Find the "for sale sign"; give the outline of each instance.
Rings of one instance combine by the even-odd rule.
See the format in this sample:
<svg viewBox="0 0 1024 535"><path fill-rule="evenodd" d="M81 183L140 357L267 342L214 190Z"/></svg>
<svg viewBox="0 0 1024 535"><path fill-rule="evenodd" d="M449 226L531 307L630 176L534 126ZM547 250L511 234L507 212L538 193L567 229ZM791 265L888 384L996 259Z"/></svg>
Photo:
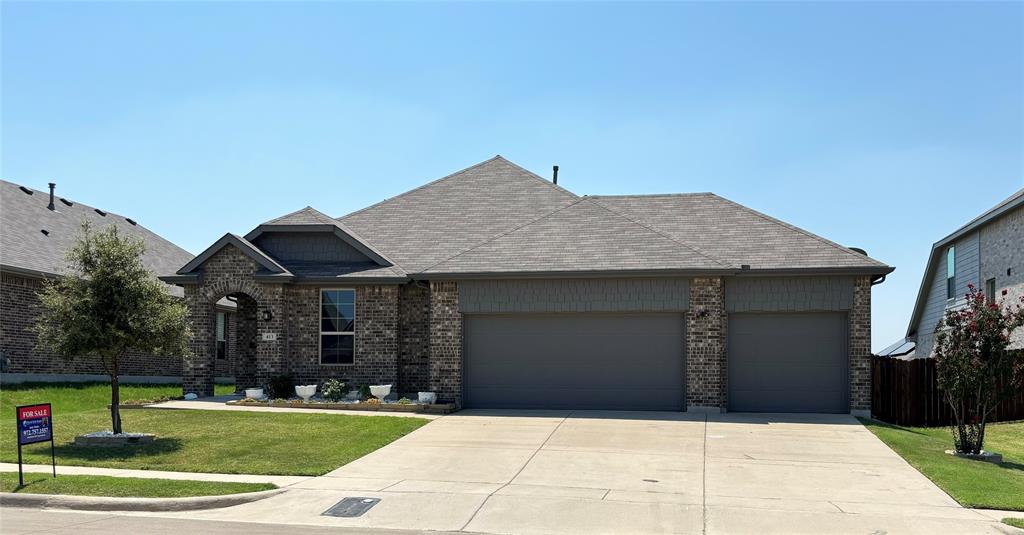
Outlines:
<svg viewBox="0 0 1024 535"><path fill-rule="evenodd" d="M24 445L48 441L53 439L51 418L52 420L51 405L47 403L35 405L17 407L17 417L19 441L19 445Z"/></svg>

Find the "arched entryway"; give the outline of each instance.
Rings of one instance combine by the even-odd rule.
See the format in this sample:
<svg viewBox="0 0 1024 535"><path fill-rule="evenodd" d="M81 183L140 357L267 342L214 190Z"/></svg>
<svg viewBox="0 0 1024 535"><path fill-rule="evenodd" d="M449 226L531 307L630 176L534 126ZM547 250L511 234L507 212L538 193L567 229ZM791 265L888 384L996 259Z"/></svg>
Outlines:
<svg viewBox="0 0 1024 535"><path fill-rule="evenodd" d="M263 343L260 330L261 310L270 308L262 303L265 298L258 285L243 282L232 284L215 284L207 286L195 286L186 292L191 320L192 332L191 352L183 361L183 393L194 393L201 397L212 396L217 367L219 330L217 315L227 302L234 304L234 311L231 315L234 323L234 342L230 347L231 371L235 379L236 390L263 386L267 373L260 373L257 359Z"/></svg>

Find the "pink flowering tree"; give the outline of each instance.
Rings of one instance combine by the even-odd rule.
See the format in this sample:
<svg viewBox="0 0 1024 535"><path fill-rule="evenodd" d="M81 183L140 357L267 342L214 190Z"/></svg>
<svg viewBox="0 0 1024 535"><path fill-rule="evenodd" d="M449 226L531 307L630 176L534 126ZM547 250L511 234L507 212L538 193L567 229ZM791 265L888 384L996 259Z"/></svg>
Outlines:
<svg viewBox="0 0 1024 535"><path fill-rule="evenodd" d="M994 297L990 298L970 284L965 307L947 310L937 329L935 352L938 384L954 413L953 434L955 450L960 453L979 454L983 447L986 421L1000 401L1014 394L1024 381L1024 351L1009 349L1011 333L1024 324L1024 309L1021 304L997 303Z"/></svg>

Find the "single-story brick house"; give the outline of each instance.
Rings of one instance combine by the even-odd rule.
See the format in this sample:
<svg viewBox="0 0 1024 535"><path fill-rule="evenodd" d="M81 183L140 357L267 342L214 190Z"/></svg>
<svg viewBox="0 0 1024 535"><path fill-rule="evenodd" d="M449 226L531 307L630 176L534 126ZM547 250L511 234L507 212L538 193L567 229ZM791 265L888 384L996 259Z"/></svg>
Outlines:
<svg viewBox="0 0 1024 535"><path fill-rule="evenodd" d="M214 341L213 303L227 295L238 300L239 334L253 341L237 363L239 386L262 385L275 374L290 374L301 384L337 377L358 383L393 383L399 392L431 391L466 408L585 408L646 410L868 412L870 403L870 291L893 267L710 193L630 196L579 196L498 156L337 220L309 207L262 224L244 237L228 234L165 280L183 286L194 324L193 356L185 362L185 391L212 394Z"/></svg>
<svg viewBox="0 0 1024 535"><path fill-rule="evenodd" d="M39 293L45 280L65 273L65 255L79 234L82 222L87 222L98 230L114 224L122 234L142 240L147 247L142 262L153 273L170 273L194 257L190 253L139 224L136 220L55 195L55 184L51 184L49 193L0 180L0 370L2 382L104 380L106 373L98 359L80 358L67 359L37 349L37 338L31 329L38 315ZM123 358L120 368L125 381L181 381L182 357L132 353ZM226 380L232 375L233 304L225 300L218 304L215 318L219 323L215 363L217 374ZM182 289L173 285L168 288L175 296L184 297Z"/></svg>

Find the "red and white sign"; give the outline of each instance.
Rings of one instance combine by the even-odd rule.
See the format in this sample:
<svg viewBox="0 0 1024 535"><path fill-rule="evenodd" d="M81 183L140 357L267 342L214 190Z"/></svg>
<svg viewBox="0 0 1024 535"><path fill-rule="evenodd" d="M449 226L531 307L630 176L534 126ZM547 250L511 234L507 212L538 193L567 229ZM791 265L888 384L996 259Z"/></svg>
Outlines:
<svg viewBox="0 0 1024 535"><path fill-rule="evenodd" d="M50 404L46 404L42 405L24 406L18 408L17 418L19 421L35 419L39 418L50 417L51 409Z"/></svg>

